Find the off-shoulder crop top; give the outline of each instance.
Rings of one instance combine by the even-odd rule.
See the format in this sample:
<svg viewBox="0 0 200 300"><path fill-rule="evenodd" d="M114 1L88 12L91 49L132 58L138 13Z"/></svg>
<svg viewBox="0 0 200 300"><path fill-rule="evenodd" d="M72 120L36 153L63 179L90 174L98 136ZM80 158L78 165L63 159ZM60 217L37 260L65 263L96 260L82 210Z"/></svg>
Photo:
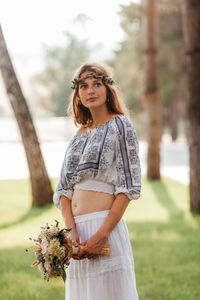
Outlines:
<svg viewBox="0 0 200 300"><path fill-rule="evenodd" d="M66 151L61 171L59 182L53 197L54 205L60 209L60 196L63 195L72 200L73 190L76 188L101 191L112 193L116 196L120 193L125 193L129 199L137 199L140 197L141 183L141 170L139 156L139 146L136 132L130 119L121 113L103 124L82 134L74 136L69 143Z"/></svg>

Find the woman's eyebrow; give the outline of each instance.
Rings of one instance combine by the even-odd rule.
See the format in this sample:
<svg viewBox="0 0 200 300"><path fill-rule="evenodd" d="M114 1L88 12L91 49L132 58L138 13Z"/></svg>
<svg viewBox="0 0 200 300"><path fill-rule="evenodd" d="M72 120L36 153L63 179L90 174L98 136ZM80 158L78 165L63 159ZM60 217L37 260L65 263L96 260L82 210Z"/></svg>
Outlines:
<svg viewBox="0 0 200 300"><path fill-rule="evenodd" d="M101 81L101 79L94 79L93 83L94 82Z"/></svg>

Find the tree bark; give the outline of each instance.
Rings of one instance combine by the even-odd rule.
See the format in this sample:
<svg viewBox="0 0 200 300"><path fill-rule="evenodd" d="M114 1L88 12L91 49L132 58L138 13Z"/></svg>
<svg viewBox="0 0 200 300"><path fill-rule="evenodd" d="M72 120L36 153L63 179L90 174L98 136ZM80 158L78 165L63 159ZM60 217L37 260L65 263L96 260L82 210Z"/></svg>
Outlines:
<svg viewBox="0 0 200 300"><path fill-rule="evenodd" d="M183 21L184 35L186 50L187 81L188 85L186 108L187 129L188 135L187 133L189 147L190 163L190 208L192 212L196 212L200 213L200 194L199 190L200 180L200 135L200 0L184 0L182 8L183 10Z"/></svg>
<svg viewBox="0 0 200 300"><path fill-rule="evenodd" d="M52 203L53 192L48 175L46 170L39 143L30 112L25 98L23 94L14 70L7 48L6 44L1 27L0 25L0 68L10 102L16 118L19 128L24 146L30 173L31 182L32 186L33 206L42 206L49 203Z"/></svg>
<svg viewBox="0 0 200 300"><path fill-rule="evenodd" d="M145 93L147 114L148 118L147 123L147 136L148 140L147 163L147 177L150 179L160 179L160 151L161 129L161 110L159 90L158 81L158 66L157 49L158 45L157 30L157 0L148 0L146 10L147 10L146 17L146 43L144 52L145 54L146 71Z"/></svg>

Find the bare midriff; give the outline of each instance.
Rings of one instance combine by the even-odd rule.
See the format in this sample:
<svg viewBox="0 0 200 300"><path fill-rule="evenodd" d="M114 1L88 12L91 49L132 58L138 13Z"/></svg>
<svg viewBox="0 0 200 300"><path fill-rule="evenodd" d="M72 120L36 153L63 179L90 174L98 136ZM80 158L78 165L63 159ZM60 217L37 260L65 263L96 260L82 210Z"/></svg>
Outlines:
<svg viewBox="0 0 200 300"><path fill-rule="evenodd" d="M71 206L72 212L74 216L77 216L94 212L102 211L111 209L113 203L115 199L115 198L114 194L111 194L102 192L87 190L83 190L75 189L73 193L71 204Z"/></svg>

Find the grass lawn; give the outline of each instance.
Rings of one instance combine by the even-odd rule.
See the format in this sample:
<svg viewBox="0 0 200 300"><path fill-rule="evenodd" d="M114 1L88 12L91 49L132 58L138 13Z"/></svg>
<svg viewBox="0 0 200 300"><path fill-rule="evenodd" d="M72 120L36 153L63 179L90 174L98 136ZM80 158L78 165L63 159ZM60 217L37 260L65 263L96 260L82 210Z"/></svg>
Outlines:
<svg viewBox="0 0 200 300"><path fill-rule="evenodd" d="M143 177L142 196L140 200L131 202L124 216L128 226L134 255L137 286L140 300L200 300L200 215L193 215L189 212L188 193L188 187L164 177L161 181L148 181ZM64 300L64 284L61 278L51 280L47 283L37 268L30 268L31 263L35 260L33 252L34 247L32 242L27 238L31 237L36 238L41 226L47 223L53 224L55 219L60 220L60 225L64 227L60 211L52 205L42 208L31 208L30 184L28 180L17 180L15 181L0 181L0 276L0 299L5 300ZM54 188L57 180L52 180ZM25 252L25 248L29 248L29 252Z"/></svg>

